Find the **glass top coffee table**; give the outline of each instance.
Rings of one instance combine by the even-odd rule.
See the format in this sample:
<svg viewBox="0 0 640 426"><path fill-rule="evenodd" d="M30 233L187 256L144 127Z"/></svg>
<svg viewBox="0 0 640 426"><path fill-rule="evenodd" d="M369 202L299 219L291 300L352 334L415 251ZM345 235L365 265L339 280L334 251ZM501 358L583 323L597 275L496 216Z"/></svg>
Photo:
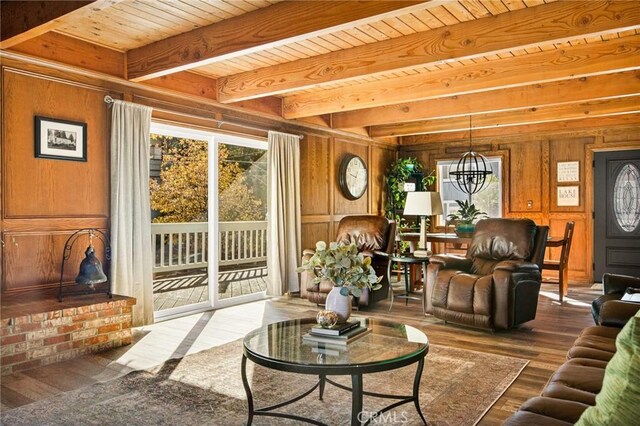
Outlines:
<svg viewBox="0 0 640 426"><path fill-rule="evenodd" d="M372 331L343 347L320 343L303 342L302 336L306 334L316 322L312 319L290 320L267 325L252 331L245 336L242 363L242 379L247 396L249 413L247 424L251 425L254 416L268 416L293 419L317 425L325 425L319 421L291 414L273 411L301 399L319 388L319 399L323 398L325 383L352 392L351 425L366 425L384 412L403 404L413 402L418 413L425 424L427 424L419 406L419 386L425 358L429 348L427 336L421 331L408 325L374 319L351 317L360 321ZM319 380L311 389L287 401L262 408L255 408L252 393L247 379L246 370L247 359L268 368L295 373L317 375ZM412 396L396 395L368 392L363 389L363 374L392 370L409 365L417 363ZM363 395L399 400L364 418L363 403ZM350 375L352 384L350 388L326 378L334 375Z"/></svg>

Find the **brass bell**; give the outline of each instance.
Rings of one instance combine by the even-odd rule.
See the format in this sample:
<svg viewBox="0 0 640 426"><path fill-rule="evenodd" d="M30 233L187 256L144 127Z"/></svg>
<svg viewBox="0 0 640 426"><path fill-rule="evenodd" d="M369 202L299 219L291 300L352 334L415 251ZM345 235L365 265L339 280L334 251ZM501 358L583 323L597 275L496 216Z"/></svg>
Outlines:
<svg viewBox="0 0 640 426"><path fill-rule="evenodd" d="M75 280L76 283L89 286L92 288L96 284L102 283L107 281L107 278L104 272L100 261L96 257L94 248L90 244L85 252L85 257L80 264L79 273Z"/></svg>

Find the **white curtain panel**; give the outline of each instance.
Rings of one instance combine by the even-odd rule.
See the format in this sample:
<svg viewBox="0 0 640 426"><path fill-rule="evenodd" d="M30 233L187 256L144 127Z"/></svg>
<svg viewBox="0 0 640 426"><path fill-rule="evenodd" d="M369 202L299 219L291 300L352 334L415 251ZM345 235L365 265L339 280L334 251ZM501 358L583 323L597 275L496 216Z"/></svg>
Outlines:
<svg viewBox="0 0 640 426"><path fill-rule="evenodd" d="M139 326L153 323L152 259L149 179L149 165L151 108L144 106L115 100L112 107L111 148L111 234L112 256L111 269L112 291L117 294L136 298L137 302L133 309L133 326Z"/></svg>
<svg viewBox="0 0 640 426"><path fill-rule="evenodd" d="M267 259L268 276L267 295L277 296L292 292L299 291L298 274L296 270L300 256L301 224L300 201L300 159L299 136L270 131L268 135L268 166L268 228L267 235L268 255Z"/></svg>

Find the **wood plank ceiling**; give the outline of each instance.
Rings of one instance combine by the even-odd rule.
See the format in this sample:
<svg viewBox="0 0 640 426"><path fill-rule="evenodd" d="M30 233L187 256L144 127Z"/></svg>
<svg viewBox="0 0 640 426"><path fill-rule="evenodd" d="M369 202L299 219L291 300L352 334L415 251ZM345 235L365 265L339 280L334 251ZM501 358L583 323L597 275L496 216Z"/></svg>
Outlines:
<svg viewBox="0 0 640 426"><path fill-rule="evenodd" d="M639 119L640 103L640 1L473 0L380 1L174 0L101 0L79 3L74 11L68 7L22 29L22 34L2 34L3 50L50 31L121 52L126 58L126 77L152 85L161 78L175 77L216 88L212 96L219 102L229 104L262 99L281 101L281 117L323 123L330 127L367 133L376 138L456 132L467 130L470 115L474 116L474 128L490 128L611 116Z"/></svg>

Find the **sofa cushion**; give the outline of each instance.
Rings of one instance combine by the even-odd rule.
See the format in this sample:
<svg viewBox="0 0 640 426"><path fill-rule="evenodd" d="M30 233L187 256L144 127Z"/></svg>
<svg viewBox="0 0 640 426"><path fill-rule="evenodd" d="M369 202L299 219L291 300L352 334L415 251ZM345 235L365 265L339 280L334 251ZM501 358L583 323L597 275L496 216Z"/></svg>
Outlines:
<svg viewBox="0 0 640 426"><path fill-rule="evenodd" d="M613 356L616 350L615 345L615 336L619 330L611 327L589 327L583 331L575 342L573 347L567 352L567 359L576 358L586 358L597 359L605 361L609 361Z"/></svg>
<svg viewBox="0 0 640 426"><path fill-rule="evenodd" d="M613 357L614 353L608 351L578 346L573 346L568 352L567 357L568 359L577 358L587 358L600 360L609 362L608 361Z"/></svg>
<svg viewBox="0 0 640 426"><path fill-rule="evenodd" d="M545 397L534 397L524 402L520 409L520 410L529 412L567 422L574 423L578 420L581 414L590 406L579 402Z"/></svg>
<svg viewBox="0 0 640 426"><path fill-rule="evenodd" d="M607 362L602 360L587 358L573 358L566 361L565 364L574 365L578 365L592 367L600 368L603 370L606 368Z"/></svg>
<svg viewBox="0 0 640 426"><path fill-rule="evenodd" d="M597 336L608 337L615 340L617 336L620 332L621 328L614 327L598 326L591 326L591 327L584 328L578 337L589 335L593 335Z"/></svg>
<svg viewBox="0 0 640 426"><path fill-rule="evenodd" d="M543 396L580 402L584 404L591 405L595 405L595 397L601 388L605 370L601 368L565 363L552 375L542 394Z"/></svg>
<svg viewBox="0 0 640 426"><path fill-rule="evenodd" d="M616 353L607 365L601 392L596 396L596 405L585 410L577 423L579 425L624 425L638 424L640 398L640 312L629 320L616 339Z"/></svg>

